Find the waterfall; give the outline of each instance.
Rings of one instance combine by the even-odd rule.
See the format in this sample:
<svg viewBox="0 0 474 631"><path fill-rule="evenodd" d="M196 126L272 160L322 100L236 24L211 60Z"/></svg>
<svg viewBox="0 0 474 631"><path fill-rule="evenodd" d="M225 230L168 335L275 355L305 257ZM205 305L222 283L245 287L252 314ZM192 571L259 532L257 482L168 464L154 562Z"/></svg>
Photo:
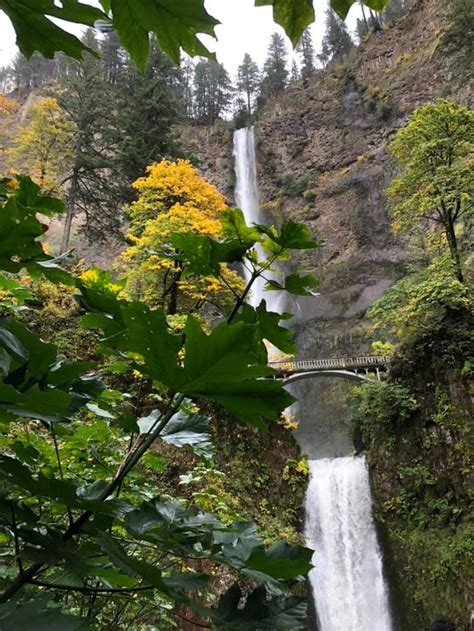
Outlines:
<svg viewBox="0 0 474 631"><path fill-rule="evenodd" d="M313 561L315 567L309 575L315 599L320 631L391 631L387 591L382 572L382 562L372 512L368 471L365 459L360 457L312 460L309 463L311 475L306 497L306 519L305 532L308 546L315 550Z"/></svg>
<svg viewBox="0 0 474 631"><path fill-rule="evenodd" d="M391 631L387 592L383 577L381 556L372 515L371 499L368 473L365 458L347 458L310 460L310 480L306 497L306 537L308 546L315 550L313 560L315 567L309 575L316 605L320 631ZM247 224L263 222L259 207L256 165L254 128L244 128L234 132L234 152L236 183L235 194L237 206L243 211ZM249 303L253 306L258 305L264 294L264 280L260 279L254 284ZM265 292L268 310L278 311L282 303L278 292ZM246 278L250 278L250 272L245 270ZM260 249L259 256L263 258L264 254Z"/></svg>
<svg viewBox="0 0 474 631"><path fill-rule="evenodd" d="M254 127L237 129L234 134L234 147L233 151L236 177L235 196L236 205L243 211L247 224L258 223L265 223L260 213L256 165ZM265 279L259 277L253 285L251 294L248 301L252 307L257 307L263 297L266 301L268 310L278 312L280 309L282 297L279 293L274 291L264 292ZM265 255L260 247L256 247L260 258L265 258ZM245 268L244 272L247 282L250 277L250 271ZM267 273L267 279L276 278L275 274Z"/></svg>

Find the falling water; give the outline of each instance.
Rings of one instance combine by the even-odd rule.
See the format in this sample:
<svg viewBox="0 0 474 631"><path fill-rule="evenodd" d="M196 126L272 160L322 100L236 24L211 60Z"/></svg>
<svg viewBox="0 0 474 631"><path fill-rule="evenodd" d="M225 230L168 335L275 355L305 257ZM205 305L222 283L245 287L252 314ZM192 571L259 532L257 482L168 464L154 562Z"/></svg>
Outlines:
<svg viewBox="0 0 474 631"><path fill-rule="evenodd" d="M315 567L309 576L316 604L320 631L391 631L387 591L382 572L382 562L372 512L368 471L364 457L340 458L313 460L309 462L311 475L306 498L306 536L308 545L315 550L313 561Z"/></svg>
<svg viewBox="0 0 474 631"><path fill-rule="evenodd" d="M387 592L382 573L382 563L372 516L370 488L367 468L364 458L335 458L310 461L310 479L306 499L306 536L308 545L316 551L313 560L316 568L309 574L315 599L320 631L391 631ZM235 196L237 204L243 211L247 224L263 222L260 213L257 181L254 132L253 128L243 128L234 133L234 151L236 182ZM263 295L264 280L255 283L249 302L252 306L258 305ZM277 292L265 292L268 310L278 311L280 299ZM247 279L251 276L246 269Z"/></svg>
<svg viewBox="0 0 474 631"><path fill-rule="evenodd" d="M254 127L238 129L234 134L234 156L236 180L235 195L235 200L238 207L243 211L247 224L258 223L265 223L260 212L257 180ZM264 296L268 310L278 312L281 305L281 297L277 291L264 292L265 279L259 277L254 284L248 301L252 306L256 307ZM257 250L260 258L265 258L263 251L259 247ZM245 275L247 282L250 277L250 271L245 268ZM274 274L268 273L267 278L273 278Z"/></svg>

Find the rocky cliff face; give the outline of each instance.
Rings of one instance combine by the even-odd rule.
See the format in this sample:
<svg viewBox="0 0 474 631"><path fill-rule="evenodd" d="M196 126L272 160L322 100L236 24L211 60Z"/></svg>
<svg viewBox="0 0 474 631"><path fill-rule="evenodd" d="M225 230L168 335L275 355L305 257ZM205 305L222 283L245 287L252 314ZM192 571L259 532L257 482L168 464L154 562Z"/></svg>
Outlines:
<svg viewBox="0 0 474 631"><path fill-rule="evenodd" d="M416 107L438 96L449 87L447 67L437 47L442 29L441 2L433 0L417 3L409 15L381 33L372 34L359 48L351 64L317 72L307 83L299 82L288 88L277 103L269 106L263 114L257 129L260 182L263 207L278 217L293 217L305 222L314 234L325 242L319 253L304 256L298 264L322 278L321 295L318 299L300 301L297 329L304 347L309 351L306 330L320 327L321 320L338 322L337 331L345 331L348 322L361 317L373 301L400 276L407 258L403 248L391 235L389 211L383 194L394 170L387 148L388 141Z"/></svg>

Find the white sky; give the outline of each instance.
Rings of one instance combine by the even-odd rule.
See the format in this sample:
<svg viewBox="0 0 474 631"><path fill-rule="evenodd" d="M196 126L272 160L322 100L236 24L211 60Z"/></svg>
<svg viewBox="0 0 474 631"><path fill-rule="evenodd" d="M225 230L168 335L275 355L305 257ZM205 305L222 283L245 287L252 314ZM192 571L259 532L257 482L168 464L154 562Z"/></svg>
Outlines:
<svg viewBox="0 0 474 631"><path fill-rule="evenodd" d="M215 16L221 23L216 29L217 43L213 42L210 38L206 38L206 43L211 50L215 50L218 60L224 65L231 75L235 75L236 69L247 51L261 67L263 63L270 36L275 30L283 34L283 30L272 21L272 7L254 7L254 0L206 0L206 7L211 15ZM6 15L0 11L0 66L7 65L16 52L14 31ZM324 29L324 15L328 0L315 0L316 20L311 29L315 46L319 49ZM358 4L353 6L346 21L351 31L355 29L356 18L361 14ZM77 27L71 27L72 31L78 33ZM291 45L287 39L289 50Z"/></svg>

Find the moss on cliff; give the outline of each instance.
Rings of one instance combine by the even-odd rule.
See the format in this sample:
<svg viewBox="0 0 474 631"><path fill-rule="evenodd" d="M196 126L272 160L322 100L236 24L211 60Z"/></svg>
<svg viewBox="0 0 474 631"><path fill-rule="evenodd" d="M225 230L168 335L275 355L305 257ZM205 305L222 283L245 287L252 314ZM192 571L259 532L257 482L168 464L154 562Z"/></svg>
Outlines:
<svg viewBox="0 0 474 631"><path fill-rule="evenodd" d="M376 516L386 534L387 550L401 629L419 630L427 628L436 618L447 617L452 619L459 630L468 629L470 597L474 563L474 525L469 512L472 495L469 478L472 449L469 440L472 423L472 399L473 389L470 356L474 350L473 315L466 311L447 314L435 331L399 348L388 381L366 385L355 389L355 400L353 412L354 438L357 449L366 453L371 468Z"/></svg>

